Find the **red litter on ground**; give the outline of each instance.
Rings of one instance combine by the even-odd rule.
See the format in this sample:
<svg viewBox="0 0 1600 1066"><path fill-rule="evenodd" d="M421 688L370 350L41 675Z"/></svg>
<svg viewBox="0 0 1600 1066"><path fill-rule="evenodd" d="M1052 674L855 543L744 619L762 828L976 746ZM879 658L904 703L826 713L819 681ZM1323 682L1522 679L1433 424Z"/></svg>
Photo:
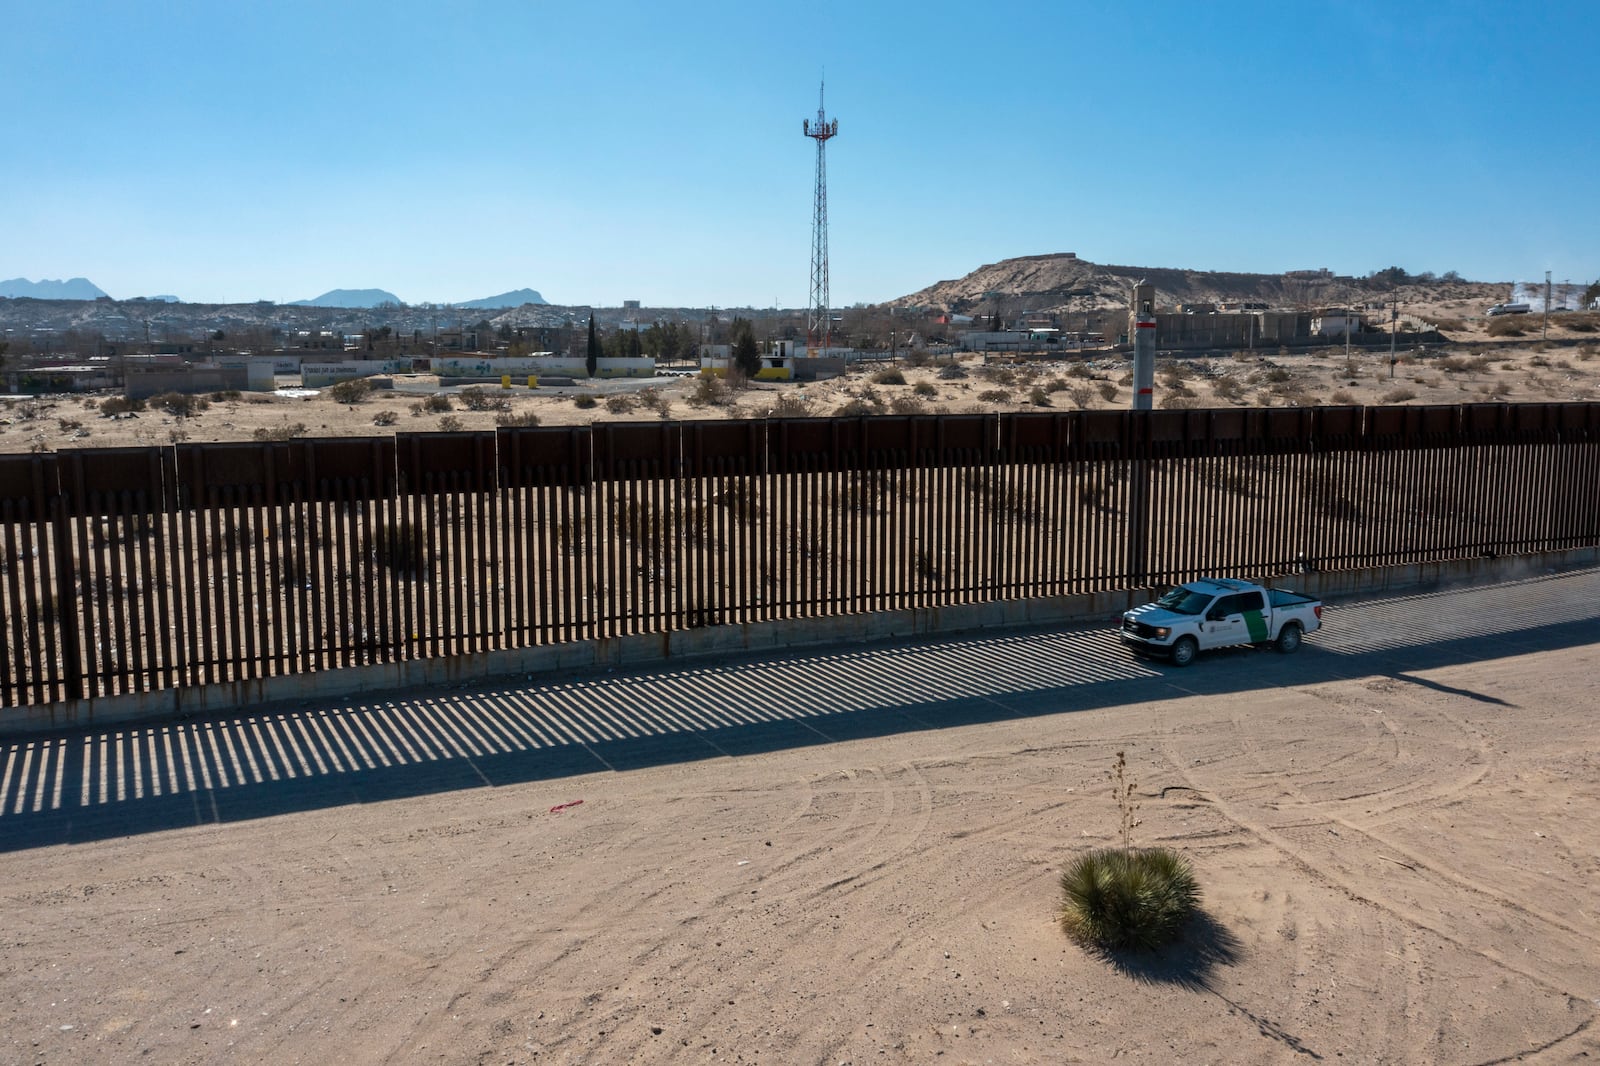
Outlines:
<svg viewBox="0 0 1600 1066"><path fill-rule="evenodd" d="M584 802L581 798L570 802L558 804L550 808L550 813L559 813L567 809L580 805Z"/></svg>

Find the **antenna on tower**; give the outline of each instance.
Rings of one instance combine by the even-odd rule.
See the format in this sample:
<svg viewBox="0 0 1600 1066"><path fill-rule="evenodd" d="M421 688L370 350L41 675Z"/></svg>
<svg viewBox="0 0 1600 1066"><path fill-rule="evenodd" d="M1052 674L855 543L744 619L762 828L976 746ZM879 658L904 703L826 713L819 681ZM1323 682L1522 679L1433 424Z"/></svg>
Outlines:
<svg viewBox="0 0 1600 1066"><path fill-rule="evenodd" d="M829 306L829 279L825 145L827 141L838 134L838 121L826 119L823 101L826 81L819 84L819 106L815 123L808 119L803 122L803 133L817 142L817 153L809 300L807 316L807 341L810 354L815 354L819 341L824 355L831 343L831 312Z"/></svg>

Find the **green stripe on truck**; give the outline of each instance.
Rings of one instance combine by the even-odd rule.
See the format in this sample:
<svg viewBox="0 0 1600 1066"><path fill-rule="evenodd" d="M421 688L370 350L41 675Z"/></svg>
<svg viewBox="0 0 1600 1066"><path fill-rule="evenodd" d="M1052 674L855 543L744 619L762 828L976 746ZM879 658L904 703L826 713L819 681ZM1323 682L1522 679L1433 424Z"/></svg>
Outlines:
<svg viewBox="0 0 1600 1066"><path fill-rule="evenodd" d="M1244 612L1244 617L1250 637L1252 642L1262 642L1268 640L1268 628L1260 610L1248 610Z"/></svg>

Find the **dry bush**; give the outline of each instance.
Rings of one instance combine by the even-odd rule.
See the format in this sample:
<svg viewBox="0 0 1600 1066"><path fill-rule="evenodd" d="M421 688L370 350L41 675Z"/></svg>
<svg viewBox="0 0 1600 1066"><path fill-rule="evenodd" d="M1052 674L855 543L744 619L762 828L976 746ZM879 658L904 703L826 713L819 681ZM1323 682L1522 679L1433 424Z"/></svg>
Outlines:
<svg viewBox="0 0 1600 1066"><path fill-rule="evenodd" d="M276 426L258 428L253 432L254 439L261 441L287 441L305 436L308 427L302 422L290 423L286 421Z"/></svg>
<svg viewBox="0 0 1600 1066"><path fill-rule="evenodd" d="M1157 406L1164 409L1193 409L1199 407L1199 400L1191 393L1181 393L1170 391L1164 393Z"/></svg>
<svg viewBox="0 0 1600 1066"><path fill-rule="evenodd" d="M636 395L639 404L647 409L654 411L663 418L668 417L671 407L671 402L663 390L659 388L651 387L640 390Z"/></svg>
<svg viewBox="0 0 1600 1066"><path fill-rule="evenodd" d="M1434 328L1441 332L1459 332L1466 328L1465 323L1461 318L1451 317L1443 317L1434 322Z"/></svg>
<svg viewBox="0 0 1600 1066"><path fill-rule="evenodd" d="M596 408L599 404L599 400L596 395L588 393L579 393L572 396L572 401L575 407L581 410L587 410Z"/></svg>
<svg viewBox="0 0 1600 1066"><path fill-rule="evenodd" d="M437 393L428 396L412 405L411 411L414 415L444 413L453 410L453 405L451 399L447 394Z"/></svg>
<svg viewBox="0 0 1600 1066"><path fill-rule="evenodd" d="M1231 401L1239 399L1242 394L1242 387L1240 382L1230 375L1222 375L1212 379L1211 384L1214 393L1218 398Z"/></svg>
<svg viewBox="0 0 1600 1066"><path fill-rule="evenodd" d="M1390 390L1380 397L1380 401L1385 404L1395 404L1408 402L1416 398L1416 392L1408 388L1401 387Z"/></svg>
<svg viewBox="0 0 1600 1066"><path fill-rule="evenodd" d="M1066 371L1067 376L1082 379L1090 379L1094 376L1091 369L1086 362L1073 362L1068 367Z"/></svg>
<svg viewBox="0 0 1600 1066"><path fill-rule="evenodd" d="M957 363L950 363L941 367L938 373L938 377L942 380L955 380L967 378L968 373L962 366Z"/></svg>
<svg viewBox="0 0 1600 1066"><path fill-rule="evenodd" d="M1031 388L1028 401L1031 405L1045 407L1051 406L1051 402L1049 394L1043 387L1036 385Z"/></svg>
<svg viewBox="0 0 1600 1066"><path fill-rule="evenodd" d="M719 406L726 405L730 400L729 388L721 378L711 374L704 374L699 377L693 390L688 397L688 402L694 407Z"/></svg>
<svg viewBox="0 0 1600 1066"><path fill-rule="evenodd" d="M205 411L209 406L209 401L203 396L173 391L152 397L148 403L152 406L180 418L194 417Z"/></svg>
<svg viewBox="0 0 1600 1066"><path fill-rule="evenodd" d="M373 425L381 427L392 426L396 424L399 417L398 412L391 410L384 410L375 414L373 420Z"/></svg>
<svg viewBox="0 0 1600 1066"><path fill-rule="evenodd" d="M1095 391L1089 384L1080 384L1069 387L1068 395L1075 407L1081 410L1089 408L1094 398Z"/></svg>
<svg viewBox="0 0 1600 1066"><path fill-rule="evenodd" d="M873 383L879 385L906 385L906 380L902 372L897 368L885 368L877 371L870 376L869 380Z"/></svg>
<svg viewBox="0 0 1600 1066"><path fill-rule="evenodd" d="M913 393L917 396L927 398L937 395L937 388L929 382L919 382L913 388Z"/></svg>
<svg viewBox="0 0 1600 1066"><path fill-rule="evenodd" d="M1119 391L1116 384L1106 381L1099 384L1098 389L1102 399L1108 402L1116 401Z"/></svg>
<svg viewBox="0 0 1600 1066"><path fill-rule="evenodd" d="M1356 401L1354 395L1345 390L1341 389L1333 392L1329 398L1331 403L1335 405L1346 406L1354 405Z"/></svg>
<svg viewBox="0 0 1600 1066"><path fill-rule="evenodd" d="M927 405L921 398L914 396L896 396L889 405L890 412L897 415L918 415L927 413Z"/></svg>
<svg viewBox="0 0 1600 1066"><path fill-rule="evenodd" d="M767 413L769 417L780 418L794 418L809 417L812 412L810 403L801 395L791 392L782 392L777 395Z"/></svg>
<svg viewBox="0 0 1600 1066"><path fill-rule="evenodd" d="M608 412L614 414L624 414L632 412L636 406L636 401L634 397L625 393L617 393L606 397L605 406Z"/></svg>
<svg viewBox="0 0 1600 1066"><path fill-rule="evenodd" d="M505 411L510 409L509 397L481 387L471 387L461 391L459 396L464 406L470 411Z"/></svg>
<svg viewBox="0 0 1600 1066"><path fill-rule="evenodd" d="M503 411L496 416L495 423L499 428L529 428L538 426L540 423L538 415L530 410L518 413Z"/></svg>
<svg viewBox="0 0 1600 1066"><path fill-rule="evenodd" d="M1588 333L1600 330L1600 314L1589 312L1567 312L1552 314L1551 319L1552 324L1571 331Z"/></svg>
<svg viewBox="0 0 1600 1066"><path fill-rule="evenodd" d="M1070 387L1070 383L1063 377L1058 376L1047 379L1042 385L1048 393L1066 392Z"/></svg>
<svg viewBox="0 0 1600 1066"><path fill-rule="evenodd" d="M1499 316L1489 321L1487 328L1488 335L1492 337L1516 337L1525 335L1526 331L1525 324L1520 320L1522 316Z"/></svg>
<svg viewBox="0 0 1600 1066"><path fill-rule="evenodd" d="M464 428L464 424L458 416L452 414L444 416L439 420L439 430L448 433L461 432Z"/></svg>
<svg viewBox="0 0 1600 1066"><path fill-rule="evenodd" d="M977 398L980 402L990 403L1005 403L1010 402L1010 393L1004 389L991 389L978 393Z"/></svg>
<svg viewBox="0 0 1600 1066"><path fill-rule="evenodd" d="M1012 368L1001 365L985 365L979 369L978 376L984 380L996 385L1007 386L1012 386L1016 384L1017 376Z"/></svg>
<svg viewBox="0 0 1600 1066"><path fill-rule="evenodd" d="M353 405L360 403L367 399L375 389L369 379L357 377L338 381L327 390L331 399L340 404Z"/></svg>
<svg viewBox="0 0 1600 1066"><path fill-rule="evenodd" d="M1508 381L1502 380L1491 383L1486 383L1479 386L1477 391L1488 399L1502 399L1509 395L1512 390Z"/></svg>

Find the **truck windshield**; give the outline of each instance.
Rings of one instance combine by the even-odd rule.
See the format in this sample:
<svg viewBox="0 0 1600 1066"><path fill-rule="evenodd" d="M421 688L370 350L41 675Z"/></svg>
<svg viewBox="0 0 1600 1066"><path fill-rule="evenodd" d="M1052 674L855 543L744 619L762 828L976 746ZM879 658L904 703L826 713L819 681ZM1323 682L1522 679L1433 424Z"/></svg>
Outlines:
<svg viewBox="0 0 1600 1066"><path fill-rule="evenodd" d="M1156 601L1157 605L1177 614L1188 615L1200 615L1214 597L1209 594L1193 591L1183 587L1178 587L1171 590Z"/></svg>

